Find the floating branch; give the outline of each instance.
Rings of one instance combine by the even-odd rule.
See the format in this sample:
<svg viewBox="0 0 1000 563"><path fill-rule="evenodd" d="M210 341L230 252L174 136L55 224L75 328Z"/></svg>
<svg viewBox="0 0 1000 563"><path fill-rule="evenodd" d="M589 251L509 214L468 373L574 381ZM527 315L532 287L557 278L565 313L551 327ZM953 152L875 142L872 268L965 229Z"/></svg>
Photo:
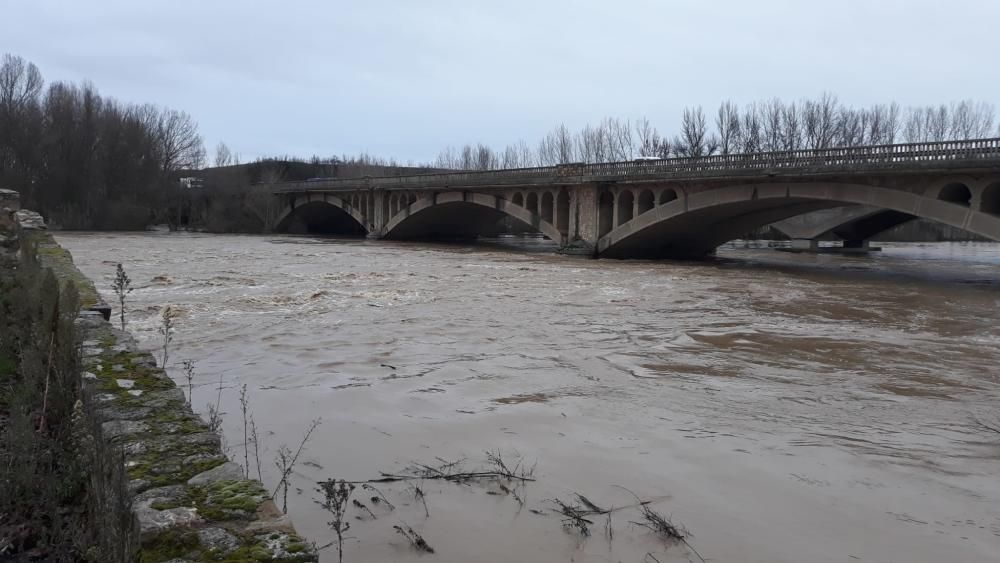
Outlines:
<svg viewBox="0 0 1000 563"><path fill-rule="evenodd" d="M397 533L405 537L415 549L428 553L434 553L435 551L420 534L415 531L409 526L405 524L399 525L395 525L393 526Z"/></svg>

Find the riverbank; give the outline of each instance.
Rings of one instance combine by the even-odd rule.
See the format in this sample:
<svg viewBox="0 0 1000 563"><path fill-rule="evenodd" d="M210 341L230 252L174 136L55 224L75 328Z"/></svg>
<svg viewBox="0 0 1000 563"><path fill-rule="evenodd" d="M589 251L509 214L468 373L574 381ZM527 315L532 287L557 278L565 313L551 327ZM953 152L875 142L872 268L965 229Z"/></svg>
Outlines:
<svg viewBox="0 0 1000 563"><path fill-rule="evenodd" d="M4 560L99 561L260 561L305 562L318 560L314 547L298 536L290 520L278 510L263 487L223 454L218 434L192 411L181 389L159 368L153 355L137 350L133 338L104 319L109 310L89 280L75 268L70 254L59 246L46 231L16 228L9 203L3 221L6 249L0 295L5 311L0 354L0 374L2 378L3 450L12 462L4 464L4 525L21 522L18 533L7 534L0 547ZM38 488L49 473L62 480ZM32 513L49 521L31 520Z"/></svg>

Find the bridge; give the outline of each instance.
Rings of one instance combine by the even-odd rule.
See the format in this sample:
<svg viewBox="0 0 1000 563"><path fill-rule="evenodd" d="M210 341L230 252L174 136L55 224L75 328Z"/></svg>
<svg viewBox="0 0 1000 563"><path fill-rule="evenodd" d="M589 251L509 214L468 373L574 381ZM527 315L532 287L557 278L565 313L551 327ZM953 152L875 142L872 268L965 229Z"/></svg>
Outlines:
<svg viewBox="0 0 1000 563"><path fill-rule="evenodd" d="M832 232L848 245L861 246L880 232L918 216L952 226L1000 242L1000 138L973 140L741 154L485 171L462 171L389 177L342 178L280 184L273 189L283 208L274 226L279 231L358 234L381 239L419 239L495 235L503 218L512 218L557 243L566 252L611 257L698 257L756 228L820 210L858 206L857 211L834 213L821 232L805 232L808 239Z"/></svg>

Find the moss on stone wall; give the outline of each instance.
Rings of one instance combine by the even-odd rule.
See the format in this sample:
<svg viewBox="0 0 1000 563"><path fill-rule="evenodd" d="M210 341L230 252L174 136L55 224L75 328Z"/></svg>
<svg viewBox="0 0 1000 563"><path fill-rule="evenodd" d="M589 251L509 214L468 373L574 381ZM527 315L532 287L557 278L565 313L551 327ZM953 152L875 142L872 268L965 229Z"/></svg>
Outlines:
<svg viewBox="0 0 1000 563"><path fill-rule="evenodd" d="M43 267L51 268L59 279L62 285L72 282L76 285L80 298L81 307L86 310L99 306L103 302L92 281L81 273L73 263L71 254L65 249L58 245L50 233L46 231L25 231L21 234L29 243L37 245L37 254Z"/></svg>

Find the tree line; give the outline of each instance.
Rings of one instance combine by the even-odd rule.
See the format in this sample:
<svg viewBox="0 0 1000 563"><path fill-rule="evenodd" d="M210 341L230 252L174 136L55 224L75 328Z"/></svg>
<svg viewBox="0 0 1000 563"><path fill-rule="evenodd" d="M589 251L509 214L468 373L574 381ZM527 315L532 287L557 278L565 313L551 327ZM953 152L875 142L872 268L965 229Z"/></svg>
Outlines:
<svg viewBox="0 0 1000 563"><path fill-rule="evenodd" d="M0 186L21 192L24 205L39 211L65 228L141 228L151 223L171 221L171 200L177 197L177 171L203 167L205 154L196 122L184 112L148 104L129 104L102 96L91 83L54 82L46 86L38 67L20 57L5 53L0 64Z"/></svg>
<svg viewBox="0 0 1000 563"><path fill-rule="evenodd" d="M403 165L395 160L366 155L323 158L267 157L242 164L240 155L223 142L217 146L210 163L195 121L185 112L149 104L126 104L100 94L92 83L45 82L37 66L9 53L0 60L0 187L20 191L25 206L39 211L57 227L81 229L140 229L156 222L221 231L261 232L268 229L275 204L268 187L278 182L313 178L391 175L446 169L485 170L546 166L576 162L598 163L647 158L696 157L709 155L980 138L998 134L993 105L969 100L940 105L903 108L894 103L855 107L844 104L833 94L823 93L818 99L786 102L776 98L740 106L726 100L710 115L701 106L683 109L678 132L664 135L646 117L632 120L609 117L574 131L560 124L532 145L522 140L498 150L480 142L445 148L432 163ZM196 177L198 190L184 188L181 179Z"/></svg>
<svg viewBox="0 0 1000 563"><path fill-rule="evenodd" d="M1000 133L995 127L995 107L991 104L969 100L943 105L901 108L897 103L880 104L859 108L843 105L834 94L824 93L819 99L785 102L777 98L740 106L730 101L723 102L711 117L700 106L683 109L679 132L672 136L662 134L645 118L631 120L608 117L594 125L588 124L575 133L562 124L548 132L534 147L521 140L498 151L482 143L467 144L459 148L448 147L438 155L435 164L438 168L486 170L558 165L576 162L597 163L623 161L642 158L699 157L711 155L860 146L983 138Z"/></svg>

